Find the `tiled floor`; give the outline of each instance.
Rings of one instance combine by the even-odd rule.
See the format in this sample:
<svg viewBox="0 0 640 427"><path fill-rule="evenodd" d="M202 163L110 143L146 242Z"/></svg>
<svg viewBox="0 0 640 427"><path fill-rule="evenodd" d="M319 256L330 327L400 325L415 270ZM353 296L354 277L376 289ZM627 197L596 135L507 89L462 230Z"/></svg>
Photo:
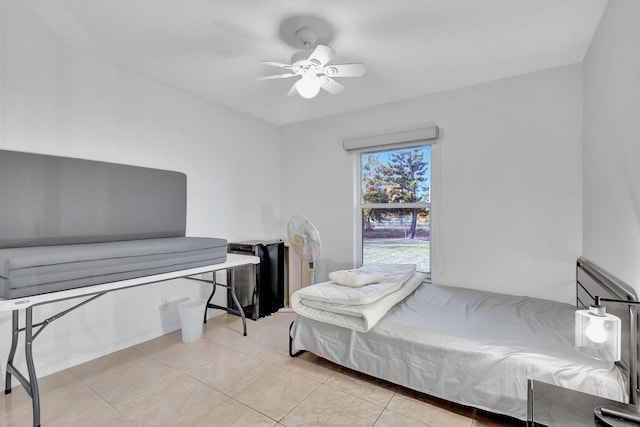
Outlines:
<svg viewBox="0 0 640 427"><path fill-rule="evenodd" d="M340 426L492 426L525 425L518 422L449 403L348 370L308 353L295 358L288 357L288 328L295 315L291 313L279 313L257 321L248 321L248 336L243 338L240 318L230 315L223 315L209 321L200 340L186 344L182 343L180 331L170 334L41 379L42 426ZM0 426L31 426L31 401L21 387L16 387L12 393L1 397Z"/></svg>

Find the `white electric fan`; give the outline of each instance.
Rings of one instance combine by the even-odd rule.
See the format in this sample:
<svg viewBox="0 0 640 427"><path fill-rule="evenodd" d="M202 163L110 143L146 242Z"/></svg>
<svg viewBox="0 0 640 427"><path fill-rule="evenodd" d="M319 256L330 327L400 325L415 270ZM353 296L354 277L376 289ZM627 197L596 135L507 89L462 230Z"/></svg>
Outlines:
<svg viewBox="0 0 640 427"><path fill-rule="evenodd" d="M291 246L301 259L307 263L311 272L312 282L315 270L315 264L321 253L321 242L319 232L311 222L305 217L298 215L294 215L289 221L287 226L288 238Z"/></svg>

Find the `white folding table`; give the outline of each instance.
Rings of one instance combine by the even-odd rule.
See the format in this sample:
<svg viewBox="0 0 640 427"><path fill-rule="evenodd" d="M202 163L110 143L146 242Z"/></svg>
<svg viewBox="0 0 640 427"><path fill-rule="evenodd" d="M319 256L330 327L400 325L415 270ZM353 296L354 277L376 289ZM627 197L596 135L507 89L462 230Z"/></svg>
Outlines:
<svg viewBox="0 0 640 427"><path fill-rule="evenodd" d="M32 399L33 413L33 426L40 426L40 407L38 383L33 360L32 345L35 339L47 325L68 313L112 291L180 278L188 278L208 283L214 286L223 286L228 288L243 322L243 332L246 337L246 321L243 310L236 296L234 280L228 285L217 283L214 276L213 280L207 280L191 276L222 270L231 269L233 275L233 268L241 266L253 265L255 274L255 266L260 263L260 257L236 254L227 254L227 260L223 263L136 278L55 292L13 299L6 299L0 298L0 312L12 311L12 342L7 363L5 383L5 394L11 393L11 375L15 376L23 386ZM40 322L33 324L33 307L56 302L86 297L83 301ZM28 379L14 367L13 361L16 350L20 331L25 333L25 356L28 374ZM19 312L24 309L25 324L24 328L19 328Z"/></svg>

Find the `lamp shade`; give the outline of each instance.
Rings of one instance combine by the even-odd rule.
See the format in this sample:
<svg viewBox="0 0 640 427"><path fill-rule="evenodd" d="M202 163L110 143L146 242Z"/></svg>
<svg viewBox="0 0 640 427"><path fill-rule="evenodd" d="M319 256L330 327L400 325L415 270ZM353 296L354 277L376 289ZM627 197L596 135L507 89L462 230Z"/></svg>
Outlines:
<svg viewBox="0 0 640 427"><path fill-rule="evenodd" d="M319 92L321 87L321 83L319 79L315 74L311 73L307 73L298 80L296 84L296 88L299 94L303 97L309 99L315 97Z"/></svg>
<svg viewBox="0 0 640 427"><path fill-rule="evenodd" d="M595 306L590 306L588 310L577 310L575 314L575 349L579 352L589 357L600 360L607 361L618 361L621 357L621 320L616 316L606 313L606 307L597 305Z"/></svg>

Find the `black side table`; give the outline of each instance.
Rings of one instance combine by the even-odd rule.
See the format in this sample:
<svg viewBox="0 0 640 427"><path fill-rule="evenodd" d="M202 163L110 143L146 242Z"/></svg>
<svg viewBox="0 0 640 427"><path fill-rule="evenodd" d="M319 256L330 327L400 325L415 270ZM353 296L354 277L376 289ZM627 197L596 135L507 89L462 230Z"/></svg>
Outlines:
<svg viewBox="0 0 640 427"><path fill-rule="evenodd" d="M576 391L534 380L528 380L528 404L527 427L537 426L558 427L581 427L600 426L594 419L594 409L599 406L604 406L623 410L636 409L633 405L623 403ZM638 424L622 421L616 421L616 426L633 427L638 427Z"/></svg>

